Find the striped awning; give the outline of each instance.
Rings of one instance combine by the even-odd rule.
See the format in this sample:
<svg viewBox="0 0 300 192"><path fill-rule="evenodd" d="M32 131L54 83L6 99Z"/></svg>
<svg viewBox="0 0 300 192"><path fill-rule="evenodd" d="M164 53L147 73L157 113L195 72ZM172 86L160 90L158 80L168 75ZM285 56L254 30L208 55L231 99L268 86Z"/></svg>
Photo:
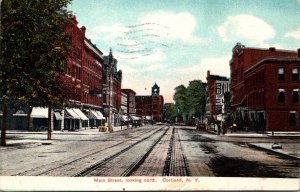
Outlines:
<svg viewBox="0 0 300 192"><path fill-rule="evenodd" d="M56 120L62 120L62 117L60 113L58 112L54 112L54 117L55 115Z"/></svg>
<svg viewBox="0 0 300 192"><path fill-rule="evenodd" d="M105 119L105 118L101 112L100 111L96 111L96 113L102 118L100 119Z"/></svg>
<svg viewBox="0 0 300 192"><path fill-rule="evenodd" d="M77 119L81 119L81 118L74 110L70 108L71 109L65 109L65 111L66 111L68 116L70 117L68 118Z"/></svg>
<svg viewBox="0 0 300 192"><path fill-rule="evenodd" d="M33 118L48 118L48 108L37 107L33 107L32 111L30 116Z"/></svg>
<svg viewBox="0 0 300 192"><path fill-rule="evenodd" d="M102 118L96 111L92 110L90 110L90 119L97 119L101 120Z"/></svg>
<svg viewBox="0 0 300 192"><path fill-rule="evenodd" d="M73 108L73 111L79 116L81 120L88 120L88 119L84 113L79 109L75 108Z"/></svg>

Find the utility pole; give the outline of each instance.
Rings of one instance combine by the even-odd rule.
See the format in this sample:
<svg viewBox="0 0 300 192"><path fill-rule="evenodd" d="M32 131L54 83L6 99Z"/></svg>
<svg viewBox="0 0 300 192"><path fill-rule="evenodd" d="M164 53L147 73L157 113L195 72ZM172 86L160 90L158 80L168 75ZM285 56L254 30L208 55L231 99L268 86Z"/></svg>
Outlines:
<svg viewBox="0 0 300 192"><path fill-rule="evenodd" d="M113 132L113 128L112 123L113 123L112 121L113 117L111 105L113 106L113 75L114 59L112 54L112 50L110 49L108 64L107 72L108 76L108 87L109 91L108 105L108 126L109 132Z"/></svg>
<svg viewBox="0 0 300 192"><path fill-rule="evenodd" d="M130 100L130 97L129 99L130 95L127 91L126 95L127 93L127 130L129 127L129 117L130 119L129 114Z"/></svg>

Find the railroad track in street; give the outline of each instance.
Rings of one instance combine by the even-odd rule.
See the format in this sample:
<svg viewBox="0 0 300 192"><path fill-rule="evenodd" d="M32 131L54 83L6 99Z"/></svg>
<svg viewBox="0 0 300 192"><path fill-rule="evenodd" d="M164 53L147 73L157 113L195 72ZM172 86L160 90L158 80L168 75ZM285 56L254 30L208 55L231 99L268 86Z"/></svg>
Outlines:
<svg viewBox="0 0 300 192"><path fill-rule="evenodd" d="M179 137L178 130L178 129L173 128L172 133L172 135L169 144L169 148L167 153L167 157L165 161L163 172L163 176L190 176L190 172L188 164L185 156L184 155Z"/></svg>
<svg viewBox="0 0 300 192"><path fill-rule="evenodd" d="M120 151L93 165L77 174L72 176L80 177L85 176L120 176L124 177L129 176L136 170L138 169L164 135L165 135L170 128L166 128L163 130L161 129L157 131L145 138L136 142Z"/></svg>
<svg viewBox="0 0 300 192"><path fill-rule="evenodd" d="M83 166L87 166L84 164L91 164L93 160L100 156L111 153L115 148L123 147L124 144L134 141L136 139L140 138L141 136L148 137L163 129L163 127L157 127L159 128L152 129L145 131L146 130L141 130L142 133L137 135L138 136L133 137L109 146L105 148L99 150L93 151L87 154L80 157L67 162L61 163L61 161L57 161L28 170L24 172L19 173L13 176L74 176L74 169L78 166L82 167ZM59 165L54 165L57 163ZM70 173L72 174L67 174Z"/></svg>

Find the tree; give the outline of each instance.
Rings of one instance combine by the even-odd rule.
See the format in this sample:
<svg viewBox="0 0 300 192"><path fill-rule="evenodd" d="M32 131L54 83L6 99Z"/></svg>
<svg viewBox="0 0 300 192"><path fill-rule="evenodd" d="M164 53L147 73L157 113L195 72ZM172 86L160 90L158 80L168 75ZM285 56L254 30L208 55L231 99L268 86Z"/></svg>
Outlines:
<svg viewBox="0 0 300 192"><path fill-rule="evenodd" d="M178 115L182 116L184 121L186 121L186 115L188 111L187 100L187 89L184 85L180 85L175 88L175 93L173 99L175 102L175 104L178 109Z"/></svg>
<svg viewBox="0 0 300 192"><path fill-rule="evenodd" d="M164 104L164 119L168 121L174 121L176 117L177 113L177 111L176 107L174 103L168 103Z"/></svg>
<svg viewBox="0 0 300 192"><path fill-rule="evenodd" d="M189 86L187 88L183 85L180 85L175 88L174 101L179 110L179 115L182 115L184 121L189 124L194 122L194 118L200 118L204 115L205 109L205 100L206 102L205 88L204 84L199 80L194 80L189 82Z"/></svg>
<svg viewBox="0 0 300 192"><path fill-rule="evenodd" d="M189 104L190 109L189 112L189 120L193 121L193 118L200 118L204 115L205 111L205 104L206 98L205 91L205 87L201 81L199 80L194 80L189 82L189 85L187 89L187 96Z"/></svg>
<svg viewBox="0 0 300 192"><path fill-rule="evenodd" d="M7 115L7 108L9 103L14 102L22 103L33 106L49 107L49 113L52 107L60 107L66 104L69 98L70 90L64 82L64 73L66 69L66 59L71 48L71 42L66 30L70 21L68 18L69 13L65 8L72 0L48 0L42 1L20 0L3 0L1 3L1 34L0 41L1 45L0 74L0 90L2 102L3 116L1 136L1 145L6 145L5 136L7 127L6 123ZM51 129L48 125L48 139L51 139Z"/></svg>

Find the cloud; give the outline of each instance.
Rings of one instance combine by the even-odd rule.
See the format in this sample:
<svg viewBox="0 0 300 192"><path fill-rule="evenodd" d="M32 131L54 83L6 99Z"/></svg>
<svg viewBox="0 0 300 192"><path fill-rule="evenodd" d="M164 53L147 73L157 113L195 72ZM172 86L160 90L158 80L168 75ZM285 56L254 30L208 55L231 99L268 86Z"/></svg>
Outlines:
<svg viewBox="0 0 300 192"><path fill-rule="evenodd" d="M226 21L220 26L217 29L220 36L224 42L235 42L240 41L245 42L252 45L259 45L263 44L267 40L272 39L275 35L275 31L272 26L267 23L263 20L257 17L251 15L247 15L241 14L242 15L231 16L227 17Z"/></svg>
<svg viewBox="0 0 300 192"><path fill-rule="evenodd" d="M183 12L177 13L169 11L157 11L159 12L154 12L146 14L142 20L141 22L144 23L156 23L166 27L166 31L163 32L167 32L167 38L175 40L180 40L184 42L196 44L202 41L201 40L201 39L193 34L195 31L197 23L195 17L189 13L187 12Z"/></svg>
<svg viewBox="0 0 300 192"><path fill-rule="evenodd" d="M120 52L115 52L114 55L118 60L127 62L134 65L148 65L148 63L158 62L163 61L166 57L166 55L164 51L160 49L154 49L150 52L142 53L128 54Z"/></svg>
<svg viewBox="0 0 300 192"><path fill-rule="evenodd" d="M300 40L300 26L299 28L293 31L287 32L285 35L285 37L293 38L299 40Z"/></svg>
<svg viewBox="0 0 300 192"><path fill-rule="evenodd" d="M297 1L300 5L300 0L298 0Z"/></svg>
<svg viewBox="0 0 300 192"><path fill-rule="evenodd" d="M192 80L195 79L200 79L205 82L206 82L206 78L207 72L209 69L213 75L214 74L228 77L230 76L230 72L229 61L231 57L232 56L223 56L225 57L213 58L203 58L196 64L192 66L188 67L174 69L174 72Z"/></svg>

